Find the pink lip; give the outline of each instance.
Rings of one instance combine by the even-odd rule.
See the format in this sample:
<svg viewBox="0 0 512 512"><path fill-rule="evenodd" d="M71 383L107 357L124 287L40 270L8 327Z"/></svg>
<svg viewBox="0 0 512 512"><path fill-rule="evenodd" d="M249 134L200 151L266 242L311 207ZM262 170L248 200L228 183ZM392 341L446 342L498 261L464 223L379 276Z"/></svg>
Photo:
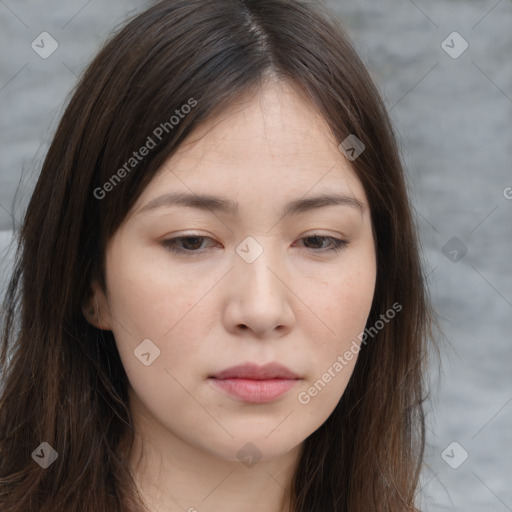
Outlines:
<svg viewBox="0 0 512 512"><path fill-rule="evenodd" d="M245 402L254 403L266 403L276 399L294 387L301 378L284 366L277 363L270 363L264 366L260 366L253 364L246 364L229 368L209 377L209 381L215 386L228 394Z"/></svg>

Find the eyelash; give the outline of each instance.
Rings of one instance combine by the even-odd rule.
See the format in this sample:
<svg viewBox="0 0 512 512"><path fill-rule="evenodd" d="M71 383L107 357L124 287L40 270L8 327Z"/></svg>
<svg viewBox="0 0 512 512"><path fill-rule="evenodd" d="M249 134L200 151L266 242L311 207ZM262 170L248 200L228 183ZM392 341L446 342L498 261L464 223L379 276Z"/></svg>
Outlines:
<svg viewBox="0 0 512 512"><path fill-rule="evenodd" d="M192 239L212 239L209 237L198 235L190 235L186 236L183 236L162 240L161 244L165 249L175 253L186 255L196 255L204 253L204 250L189 250L177 247L176 246L176 242ZM350 242L330 236L325 236L317 234L314 234L303 238L300 240L315 238L326 240L329 240L332 244L331 248L316 250L318 249L308 249L316 253L338 252L345 248Z"/></svg>

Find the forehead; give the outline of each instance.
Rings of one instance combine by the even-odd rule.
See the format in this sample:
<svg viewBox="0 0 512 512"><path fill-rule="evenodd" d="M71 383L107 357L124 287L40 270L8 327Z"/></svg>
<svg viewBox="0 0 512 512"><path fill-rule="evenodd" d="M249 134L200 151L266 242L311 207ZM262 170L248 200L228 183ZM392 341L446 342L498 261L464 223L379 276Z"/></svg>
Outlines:
<svg viewBox="0 0 512 512"><path fill-rule="evenodd" d="M296 88L285 82L269 82L257 91L247 95L217 116L205 122L188 135L178 149L162 166L141 196L136 206L166 192L210 193L214 195L231 196L238 204L258 197L260 201L280 202L308 192L353 194L361 203L365 203L364 191L355 171L339 150L335 139L327 123L314 107Z"/></svg>
<svg viewBox="0 0 512 512"><path fill-rule="evenodd" d="M308 161L312 160L331 161L334 148L336 157L340 156L335 140L325 120L297 88L287 82L268 82L255 92L248 93L217 116L205 122L186 138L176 153L175 160L192 161L201 159L205 153L211 161L246 161L250 157L273 159L282 163L288 159L304 158Z"/></svg>

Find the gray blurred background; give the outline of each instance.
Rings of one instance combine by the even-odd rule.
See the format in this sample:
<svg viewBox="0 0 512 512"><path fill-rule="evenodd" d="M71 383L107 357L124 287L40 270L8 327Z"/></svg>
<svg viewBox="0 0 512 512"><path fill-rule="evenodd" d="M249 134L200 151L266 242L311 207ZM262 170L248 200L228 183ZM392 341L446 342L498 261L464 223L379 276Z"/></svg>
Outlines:
<svg viewBox="0 0 512 512"><path fill-rule="evenodd" d="M512 100L512 2L508 0L387 0L327 0L327 4L339 17L381 91L395 126L407 172L423 247L425 266L434 306L448 342L441 345L441 373L434 361L431 374L431 399L427 405L428 439L422 482L422 506L424 511L512 511ZM0 287L3 293L13 252L7 250L13 228L19 224L59 118L76 80L113 28L151 3L138 0L66 0L0 0L0 262Z"/></svg>

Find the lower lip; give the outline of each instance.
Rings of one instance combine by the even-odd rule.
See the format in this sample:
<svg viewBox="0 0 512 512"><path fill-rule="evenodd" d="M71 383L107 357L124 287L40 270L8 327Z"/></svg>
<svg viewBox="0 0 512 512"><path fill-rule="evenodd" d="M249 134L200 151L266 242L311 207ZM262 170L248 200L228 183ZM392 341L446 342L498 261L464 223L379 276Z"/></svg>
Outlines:
<svg viewBox="0 0 512 512"><path fill-rule="evenodd" d="M267 403L277 399L295 386L299 380L297 379L278 379L258 380L237 378L229 379L220 379L210 378L209 381L228 394L245 402L254 403Z"/></svg>

